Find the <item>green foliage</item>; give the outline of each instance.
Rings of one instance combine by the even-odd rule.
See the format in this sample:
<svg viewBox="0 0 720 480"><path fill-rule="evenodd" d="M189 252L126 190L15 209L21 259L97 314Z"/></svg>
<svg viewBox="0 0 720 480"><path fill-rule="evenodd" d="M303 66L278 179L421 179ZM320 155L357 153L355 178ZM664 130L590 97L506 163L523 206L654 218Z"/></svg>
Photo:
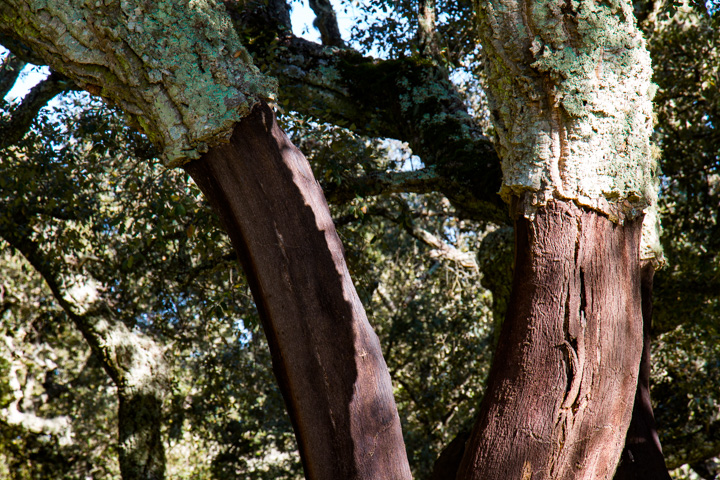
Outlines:
<svg viewBox="0 0 720 480"><path fill-rule="evenodd" d="M2 283L4 306L0 329L3 341L0 345L0 357L4 366L0 389L5 393L0 404L4 414L0 423L0 456L14 476L1 478L26 479L60 478L83 479L89 474L102 478L118 475L112 439L115 435L115 406L109 379L100 369L77 331L68 325L41 278L24 259L15 254L3 242L0 260L3 273ZM19 412L9 416L8 412Z"/></svg>
<svg viewBox="0 0 720 480"><path fill-rule="evenodd" d="M358 45L362 51L375 53L382 57L397 57L417 55L419 48L417 36L419 0L384 0L377 2L361 2L356 6L361 13L361 19L352 30L352 38ZM477 34L472 0L452 1L441 0L436 2L437 30L442 57L448 66L459 67L467 62L467 57L478 55Z"/></svg>
<svg viewBox="0 0 720 480"><path fill-rule="evenodd" d="M281 471L293 476L299 467L294 455L265 472L265 458L276 452L294 451L289 425L283 413L282 402L269 371L269 357L249 294L228 242L198 191L181 172L165 170L156 158L156 151L140 136L130 131L113 111L86 97L66 97L66 106L41 116L22 143L4 152L0 175L5 181L0 194L2 200L0 231L6 256L1 264L4 273L19 261L21 274L14 284L4 275L2 287L8 299L13 287L24 294L4 305L2 323L6 338L36 316L45 328L62 329L42 345L54 357L52 369L41 362L34 376L54 379L29 389L27 375L13 392L24 402L43 400L36 407L22 407L35 416L62 415L72 420L62 433L71 439L67 446L39 447L27 422L1 428L5 439L21 438L23 448L14 448L2 441L0 449L12 465L26 465L28 478L44 478L44 471L54 472L50 478L112 478L118 474L114 456L116 403L113 387L57 302L59 294L77 311L108 312L165 346L172 368L172 393L167 405L170 475L194 479L214 472L259 473L264 478L282 478ZM38 250L40 261L30 266L17 252L19 232ZM224 433L242 417L241 436L266 439L240 450L235 438ZM37 272L50 271L62 279L60 292L48 292ZM16 362L27 370L33 357L16 348ZM65 469L50 465L54 455L73 465ZM32 337L18 334L17 342L33 344ZM27 288L33 278L41 285L34 291ZM57 398L49 392L54 389L69 393Z"/></svg>
<svg viewBox="0 0 720 480"><path fill-rule="evenodd" d="M0 153L0 479L116 478L116 389L58 300L63 297L77 313L113 316L161 345L170 364L171 380L163 418L169 478L192 479L232 478L293 479L302 476L294 438L271 372L270 357L252 300L229 242L199 192L182 172L166 170L158 159L159 152L143 137L127 127L117 113L87 96L68 95L55 107L43 109L23 140ZM509 292L512 235L507 227L479 224L462 217L441 194L388 193L370 197L360 188L349 202L331 206L345 248L349 267L389 365L414 476L426 479L439 452L471 423L482 394L496 330ZM664 451L675 466L720 455L718 420L720 271L720 173L718 123L718 20L699 5L667 14L636 1L655 62L657 141L662 153L663 242L669 267L656 275L656 336L654 349L653 392ZM415 36L417 2L366 2L359 7L366 21L357 25L353 39L364 53L377 49L397 59L378 68L368 61L368 76L358 80L359 87L377 86L373 95L407 95L406 108L415 108L428 90L462 84L480 130L489 131L479 80L481 61L470 2L438 2L439 29L448 77L423 84L430 60L419 58ZM423 166L403 142L362 136L365 118L361 115L334 126L289 111L280 120L310 160L317 177L327 188L349 188L356 179ZM478 174L476 162L446 136L441 121L418 109L418 121L437 122L436 148L449 173L460 178ZM462 267L419 239L418 231L427 232L457 251L478 255L478 269ZM60 279L58 292L51 290L44 275L48 271ZM22 256L19 248L30 245L37 251L34 262ZM411 89L399 90L398 64ZM14 406L24 415L18 422L7 415ZM271 54L256 63L273 61Z"/></svg>
<svg viewBox="0 0 720 480"><path fill-rule="evenodd" d="M653 393L660 436L670 465L675 466L720 455L720 425L717 414L720 397L717 374L720 357L718 349L718 318L720 310L720 134L717 129L719 122L720 92L717 87L720 80L720 60L717 48L719 39L716 16L709 15L704 4L690 1L691 8L673 8L669 3L660 7L660 15L655 23L647 22L645 26L654 63L654 80L658 85L655 107L657 117L656 138L662 152L661 208L663 215L663 245L668 261L667 268L657 273L655 284L655 329L659 334L653 352Z"/></svg>

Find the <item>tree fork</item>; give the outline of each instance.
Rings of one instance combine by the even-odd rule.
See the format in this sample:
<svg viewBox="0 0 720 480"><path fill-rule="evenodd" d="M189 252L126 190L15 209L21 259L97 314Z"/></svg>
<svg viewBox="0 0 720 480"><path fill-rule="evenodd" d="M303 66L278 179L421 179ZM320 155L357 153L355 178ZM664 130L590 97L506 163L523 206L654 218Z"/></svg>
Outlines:
<svg viewBox="0 0 720 480"><path fill-rule="evenodd" d="M273 111L263 102L237 124L229 144L214 147L200 159L184 166L220 215L241 260L257 305L272 354L274 371L279 383L294 427L306 476L311 479L410 479L410 473L389 374L377 338L369 324L346 267L343 249L334 227L327 204L305 158L278 126Z"/></svg>
<svg viewBox="0 0 720 480"><path fill-rule="evenodd" d="M227 2L229 11L236 27L261 68L278 79L281 99L292 99L292 109L327 122L348 126L361 135L396 138L407 142L440 181L434 187L446 196L463 216L477 220L510 223L503 203L497 194L501 180L500 162L490 139L484 136L472 118L444 68L425 58L411 57L387 60L379 60L363 56L351 49L328 48L294 36L288 31L284 11L272 3L260 1L241 5L236 2Z"/></svg>
<svg viewBox="0 0 720 480"><path fill-rule="evenodd" d="M642 346L642 335L639 246L643 218L635 218L620 225L595 211L579 207L572 202L555 200L538 209L532 219L521 215L516 221L516 254L512 294L478 419L459 470L458 479L593 479L611 477L618 462L631 416Z"/></svg>

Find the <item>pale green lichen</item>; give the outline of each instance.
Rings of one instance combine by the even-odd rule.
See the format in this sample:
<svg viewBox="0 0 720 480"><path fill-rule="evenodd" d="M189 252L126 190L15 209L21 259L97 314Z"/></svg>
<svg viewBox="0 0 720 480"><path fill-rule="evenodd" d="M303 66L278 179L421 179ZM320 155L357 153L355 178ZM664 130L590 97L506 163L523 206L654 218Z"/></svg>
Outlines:
<svg viewBox="0 0 720 480"><path fill-rule="evenodd" d="M168 165L175 166L198 157L208 149L228 139L235 123L245 116L260 99L274 99L276 87L274 80L262 75L241 43L221 3L211 0L175 0L153 1L131 0L0 0L0 30L7 31L32 47L55 69L64 73L93 93L97 93L117 104L162 147Z"/></svg>
<svg viewBox="0 0 720 480"><path fill-rule="evenodd" d="M570 0L564 3L545 0L494 0L477 2L481 33L488 60L488 96L498 136L504 176L501 194L506 200L513 196L524 196L529 210L555 198L570 200L601 212L618 221L641 214L657 197L656 159L651 153L650 140L653 124L651 100L653 92L650 59L642 37L635 24L631 2L624 0L597 2L590 0Z"/></svg>
<svg viewBox="0 0 720 480"><path fill-rule="evenodd" d="M643 220L640 250L640 260L649 260L653 262L656 269L662 267L666 264L666 260L660 240L662 231L661 223L656 206L654 205L647 209Z"/></svg>

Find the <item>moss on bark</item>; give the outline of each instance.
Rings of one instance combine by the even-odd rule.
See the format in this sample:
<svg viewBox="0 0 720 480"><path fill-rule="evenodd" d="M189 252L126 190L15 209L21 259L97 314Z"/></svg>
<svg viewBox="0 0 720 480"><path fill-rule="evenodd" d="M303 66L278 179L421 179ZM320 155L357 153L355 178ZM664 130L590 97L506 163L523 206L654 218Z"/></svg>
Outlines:
<svg viewBox="0 0 720 480"><path fill-rule="evenodd" d="M228 140L234 124L246 115L259 99L273 98L275 89L274 81L260 73L240 41L223 7L213 0L178 1L102 0L0 0L0 33L20 39L53 68L73 79L78 85L119 105L133 121L141 126L152 140L162 146L168 165L175 166L198 157L212 146Z"/></svg>

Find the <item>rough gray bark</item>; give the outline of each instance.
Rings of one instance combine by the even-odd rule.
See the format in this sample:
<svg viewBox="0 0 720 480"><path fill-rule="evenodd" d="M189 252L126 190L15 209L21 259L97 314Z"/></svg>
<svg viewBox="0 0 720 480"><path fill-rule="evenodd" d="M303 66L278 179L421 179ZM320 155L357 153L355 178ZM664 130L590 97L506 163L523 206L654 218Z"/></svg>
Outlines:
<svg viewBox="0 0 720 480"><path fill-rule="evenodd" d="M538 209L534 218L519 217L516 224L516 267L509 306L477 422L458 473L458 479L587 479L608 478L615 471L630 420L642 342L639 249L641 218L618 225L596 212L577 207L571 202L554 201Z"/></svg>
<svg viewBox="0 0 720 480"><path fill-rule="evenodd" d="M410 474L389 375L377 338L369 324L346 267L342 246L337 235L324 197L303 155L293 146L277 124L272 110L265 105L258 105L249 116L238 123L230 143L214 148L199 160L184 166L219 213L242 263L264 326L273 359L273 368L281 388L295 431L306 477L312 479L410 479Z"/></svg>
<svg viewBox="0 0 720 480"><path fill-rule="evenodd" d="M103 2L22 0L0 0L0 38L9 38L24 45L53 69L69 77L75 84L120 106L129 118L145 131L149 138L161 147L168 165L174 166L195 158L230 136L234 123L247 114L257 100L274 97L275 82L261 74L240 41L223 9L211 0L145 2L137 0L108 0Z"/></svg>
<svg viewBox="0 0 720 480"><path fill-rule="evenodd" d="M643 37L635 24L631 2L624 0L613 0L607 3L583 2L562 5L549 1L511 0L492 0L476 2L483 48L487 52L488 100L498 137L497 147L502 160L503 180L501 194L509 202L513 197L524 195L522 214L532 215L533 209L554 198L569 200L602 213L614 221L622 222L625 217L633 218L657 200L656 159L651 152L650 139L653 125L651 99L653 94L650 61Z"/></svg>

